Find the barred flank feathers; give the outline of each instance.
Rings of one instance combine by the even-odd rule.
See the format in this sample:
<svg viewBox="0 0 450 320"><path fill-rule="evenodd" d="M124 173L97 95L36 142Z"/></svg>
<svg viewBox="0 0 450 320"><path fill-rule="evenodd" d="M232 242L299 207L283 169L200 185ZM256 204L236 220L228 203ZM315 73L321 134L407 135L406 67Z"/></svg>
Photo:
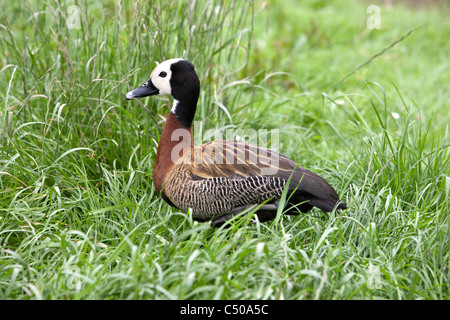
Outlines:
<svg viewBox="0 0 450 320"><path fill-rule="evenodd" d="M289 204L296 206L298 210L288 212L288 214L296 214L309 211L313 206L327 212L332 211L338 203L337 209L346 209L345 205L339 202L338 196L332 187L323 179L310 171L300 167L290 159L278 153L241 142L233 141L214 141L195 148L178 161L166 178L163 192L165 196L170 199L174 206L184 211L192 208L194 220L205 221L235 213L236 209L249 204L259 204L265 201L276 201L280 196L290 176L294 172L289 188L292 194ZM261 175L261 168L271 166L273 174L269 175ZM265 210L264 215L270 218L270 214ZM230 153L234 158L230 162Z"/></svg>

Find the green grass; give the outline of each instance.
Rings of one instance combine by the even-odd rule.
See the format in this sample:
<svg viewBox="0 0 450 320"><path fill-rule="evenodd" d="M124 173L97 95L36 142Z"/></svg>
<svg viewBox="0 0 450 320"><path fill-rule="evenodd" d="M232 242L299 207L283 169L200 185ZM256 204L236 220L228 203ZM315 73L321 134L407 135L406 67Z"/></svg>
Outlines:
<svg viewBox="0 0 450 320"><path fill-rule="evenodd" d="M449 82L448 6L416 9L403 4L388 8L381 2L381 30L368 30L366 24L368 3L360 2L328 1L304 1L293 7L290 1L255 1L197 2L195 7L176 1L110 1L101 6L93 1L73 2L81 12L77 22L66 5L29 1L26 5L2 4L0 31L0 297L4 299L449 299L449 211L450 175L448 127L450 121ZM196 120L201 121L205 129L280 129L279 151L324 177L336 188L349 209L343 212L326 214L318 211L296 217L280 216L274 222L250 224L249 218L240 220L230 229L213 229L172 208L156 195L152 182L152 169L158 140L170 102L167 98L143 100L148 112L134 102L125 101L124 94L145 81L156 61L181 56L190 59L196 66L203 85ZM383 51L413 28L417 29L390 49Z"/></svg>

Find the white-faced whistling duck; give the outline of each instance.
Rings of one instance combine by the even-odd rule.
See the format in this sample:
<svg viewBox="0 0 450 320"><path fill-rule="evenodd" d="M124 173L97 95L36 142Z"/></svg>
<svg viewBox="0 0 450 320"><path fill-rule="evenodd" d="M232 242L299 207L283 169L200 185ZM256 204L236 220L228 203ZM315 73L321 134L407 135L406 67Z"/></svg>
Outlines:
<svg viewBox="0 0 450 320"><path fill-rule="evenodd" d="M289 179L288 194L289 199L286 203L286 214L296 214L309 211L314 206L328 213L335 209L347 209L346 205L341 202L336 192L329 183L315 173L300 167L296 163L285 156L276 152L239 141L226 140L209 142L199 146L193 146L192 126L200 91L200 82L193 65L189 61L182 59L170 59L159 64L152 72L149 79L140 87L126 94L127 100L155 95L172 95L174 100L172 108L165 123L157 150L153 173L153 183L158 194L169 204L185 212L191 207L194 219L201 222L212 221L212 225L219 226L235 215L248 209L262 205L255 214L261 222L275 218L281 195Z"/></svg>

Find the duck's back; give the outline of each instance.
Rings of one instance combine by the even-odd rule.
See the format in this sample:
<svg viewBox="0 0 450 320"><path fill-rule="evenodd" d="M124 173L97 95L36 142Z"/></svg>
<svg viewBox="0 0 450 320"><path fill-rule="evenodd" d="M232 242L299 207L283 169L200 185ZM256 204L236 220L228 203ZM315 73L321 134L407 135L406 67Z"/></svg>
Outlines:
<svg viewBox="0 0 450 320"><path fill-rule="evenodd" d="M308 212L314 205L324 211L331 211L338 203L338 208L345 209L345 205L339 201L339 197L335 191L324 179L310 171L300 167L296 163L285 156L270 150L241 142L228 140L210 142L194 148L178 160L166 177L162 193L163 197L176 207L184 211L191 207L194 219L201 221L217 220L221 217L230 217L249 206L260 204L267 200L272 206L265 206L261 216L263 221L273 219L276 215L278 201L290 178L289 192L290 196L289 203L297 208L288 213Z"/></svg>

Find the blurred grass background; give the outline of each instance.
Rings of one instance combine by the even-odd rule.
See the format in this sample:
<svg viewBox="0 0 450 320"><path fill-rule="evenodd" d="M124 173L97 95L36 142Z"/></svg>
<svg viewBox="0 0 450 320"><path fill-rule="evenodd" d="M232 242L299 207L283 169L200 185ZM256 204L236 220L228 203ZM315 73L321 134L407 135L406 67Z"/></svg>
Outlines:
<svg viewBox="0 0 450 320"><path fill-rule="evenodd" d="M0 3L0 237L0 297L12 299L449 299L449 197L450 183L448 139L450 77L447 36L450 30L449 9L447 2L397 1L241 1L88 1ZM144 82L157 61L179 56L193 61L201 80L202 88L196 119L207 129L280 129L279 151L328 180L350 207L345 213L325 215L318 211L300 217L284 217L279 221L215 231L168 206L155 193L152 184L153 162L159 137L171 101L165 98L144 100L148 113L135 102L125 101L124 94ZM368 5L379 5L381 29L367 29Z"/></svg>

